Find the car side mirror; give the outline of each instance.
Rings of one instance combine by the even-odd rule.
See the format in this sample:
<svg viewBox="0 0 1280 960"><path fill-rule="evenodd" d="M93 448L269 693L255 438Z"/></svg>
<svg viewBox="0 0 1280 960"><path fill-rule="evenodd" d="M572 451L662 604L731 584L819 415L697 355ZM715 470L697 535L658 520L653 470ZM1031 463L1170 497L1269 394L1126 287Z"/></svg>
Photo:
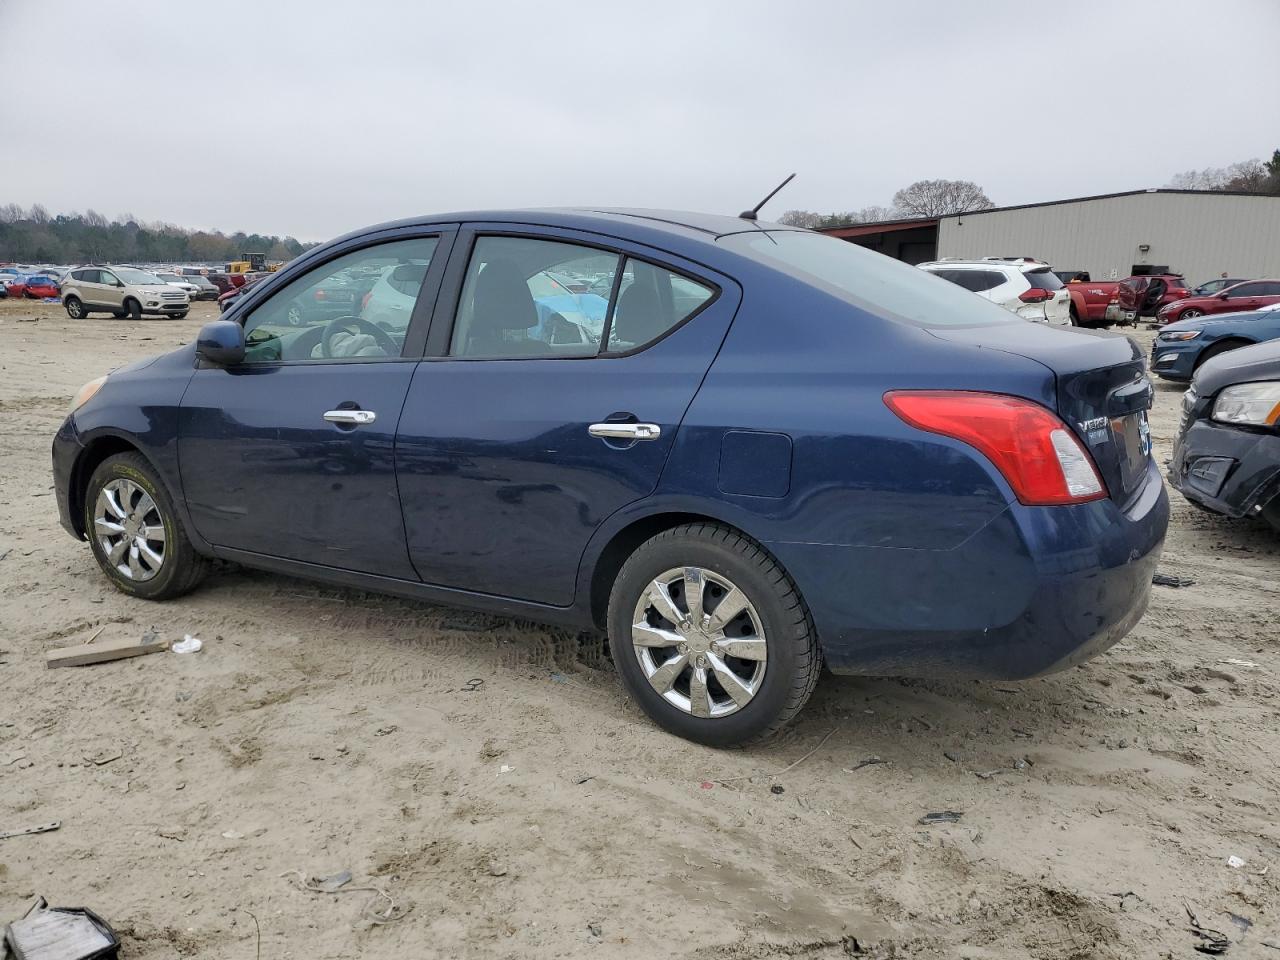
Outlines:
<svg viewBox="0 0 1280 960"><path fill-rule="evenodd" d="M1228 299L1228 294L1225 292L1218 294L1218 299L1223 300Z"/></svg>
<svg viewBox="0 0 1280 960"><path fill-rule="evenodd" d="M205 324L200 330L196 342L196 355L201 359L220 366L231 366L243 362L245 354L244 330L238 322L220 320Z"/></svg>

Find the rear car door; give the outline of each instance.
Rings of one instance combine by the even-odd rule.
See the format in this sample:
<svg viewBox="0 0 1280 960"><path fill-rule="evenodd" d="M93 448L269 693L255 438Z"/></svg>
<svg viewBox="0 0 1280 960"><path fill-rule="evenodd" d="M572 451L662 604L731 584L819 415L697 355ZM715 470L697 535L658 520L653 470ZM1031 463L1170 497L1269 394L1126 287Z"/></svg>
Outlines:
<svg viewBox="0 0 1280 960"><path fill-rule="evenodd" d="M573 602L578 565L589 537L613 512L655 490L676 430L727 332L741 295L734 281L666 254L573 231L503 226L466 230L460 237L428 342L427 356L414 375L397 434L396 459L410 556L423 581L457 589L563 606ZM563 282L603 293L574 293ZM546 275L562 278L554 289L545 286Z"/></svg>
<svg viewBox="0 0 1280 960"><path fill-rule="evenodd" d="M416 581L406 550L394 464L395 429L422 345L408 340L412 331L425 330L448 252L452 228L391 232L334 249L324 261L271 288L246 294L242 307L226 317L244 323L247 356L241 365L197 369L181 402L178 453L184 494L196 531L219 548ZM362 317L363 299L378 277L391 269L418 278L414 287L404 284L414 308L401 321ZM335 313L321 291L356 291L343 313Z"/></svg>

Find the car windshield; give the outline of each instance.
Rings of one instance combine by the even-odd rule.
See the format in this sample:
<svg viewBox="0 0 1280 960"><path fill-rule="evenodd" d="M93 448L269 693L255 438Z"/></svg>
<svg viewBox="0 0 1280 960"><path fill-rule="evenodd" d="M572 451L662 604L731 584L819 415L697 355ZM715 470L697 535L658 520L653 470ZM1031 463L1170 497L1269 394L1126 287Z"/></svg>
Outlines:
<svg viewBox="0 0 1280 960"><path fill-rule="evenodd" d="M791 276L820 287L861 308L921 327L980 326L1025 322L1012 313L941 278L920 269L845 241L805 231L760 231L732 234L718 239L727 248L776 267Z"/></svg>
<svg viewBox="0 0 1280 960"><path fill-rule="evenodd" d="M172 281L182 282L182 278L175 274L169 273L161 273L159 272L154 275L165 282L174 282Z"/></svg>
<svg viewBox="0 0 1280 960"><path fill-rule="evenodd" d="M131 268L115 268L114 272L119 279L126 284L143 285L157 285L165 283L154 275L144 271Z"/></svg>

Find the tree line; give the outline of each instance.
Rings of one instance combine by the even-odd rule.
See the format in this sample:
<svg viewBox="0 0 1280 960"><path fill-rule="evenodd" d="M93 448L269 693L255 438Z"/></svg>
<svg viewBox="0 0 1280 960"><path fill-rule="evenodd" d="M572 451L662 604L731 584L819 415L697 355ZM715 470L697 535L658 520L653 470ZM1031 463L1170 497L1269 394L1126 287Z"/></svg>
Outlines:
<svg viewBox="0 0 1280 960"><path fill-rule="evenodd" d="M843 212L821 213L803 210L788 210L778 218L781 223L813 229L917 217L930 218L990 209L995 206L980 186L972 181L940 180L918 181L896 192L890 206L874 205ZM1269 161L1254 159L1237 162L1226 167L1187 171L1176 175L1165 185L1170 188L1251 193L1266 195L1280 195L1280 149L1276 149Z"/></svg>
<svg viewBox="0 0 1280 960"><path fill-rule="evenodd" d="M247 252L262 252L271 260L288 261L315 245L289 237L238 232L228 235L218 231L189 230L167 223L142 223L130 213L111 219L91 209L83 213L51 215L40 203L26 209L11 202L0 206L0 261L60 264L100 262L228 262Z"/></svg>

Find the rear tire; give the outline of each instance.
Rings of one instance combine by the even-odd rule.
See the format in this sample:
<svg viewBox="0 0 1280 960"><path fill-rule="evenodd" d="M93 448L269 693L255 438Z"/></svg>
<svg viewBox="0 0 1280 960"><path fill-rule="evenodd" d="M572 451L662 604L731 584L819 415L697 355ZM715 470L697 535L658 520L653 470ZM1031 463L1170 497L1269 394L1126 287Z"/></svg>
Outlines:
<svg viewBox="0 0 1280 960"><path fill-rule="evenodd" d="M133 298L129 298L124 301L123 305L125 313L132 319L137 320L142 318L142 312L140 302Z"/></svg>
<svg viewBox="0 0 1280 960"><path fill-rule="evenodd" d="M710 523L694 523L664 531L639 546L619 571L610 595L607 623L613 659L626 691L659 726L691 741L714 747L738 746L772 736L795 717L808 699L820 674L821 656L810 615L793 582L777 562L757 544L730 528ZM716 611L730 598L744 607L722 624L715 620ZM700 584L701 601L689 602L688 583ZM660 604L650 603L656 588L667 596ZM707 615L697 617L699 606Z"/></svg>
<svg viewBox="0 0 1280 960"><path fill-rule="evenodd" d="M88 311L85 310L83 303L80 299L74 296L69 296L63 303L69 317L76 320L83 319L88 316Z"/></svg>
<svg viewBox="0 0 1280 960"><path fill-rule="evenodd" d="M167 490L157 473L139 453L122 453L107 458L95 469L87 485L84 507L86 532L95 558L113 586L127 594L148 600L168 600L189 592L208 574L210 562L194 550Z"/></svg>
<svg viewBox="0 0 1280 960"><path fill-rule="evenodd" d="M1078 313L1074 305L1072 305L1069 311L1069 325L1073 327L1077 327L1081 326Z"/></svg>

